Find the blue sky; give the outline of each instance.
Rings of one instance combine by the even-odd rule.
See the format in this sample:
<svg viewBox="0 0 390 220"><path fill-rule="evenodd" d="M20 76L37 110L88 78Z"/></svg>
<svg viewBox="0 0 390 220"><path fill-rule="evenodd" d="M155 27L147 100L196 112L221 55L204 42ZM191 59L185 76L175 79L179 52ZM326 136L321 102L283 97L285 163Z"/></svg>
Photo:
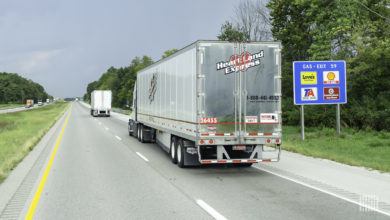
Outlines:
<svg viewBox="0 0 390 220"><path fill-rule="evenodd" d="M240 2L236 0L137 0L35 0L1 0L0 5L0 72L8 72L17 73L44 86L47 92L56 97L67 97L82 96L85 92L87 84L99 78L110 66L119 67L128 65L135 56L149 55L155 61L159 59L165 50L176 48L181 48L199 39L216 39L222 24L233 17L234 7Z"/></svg>

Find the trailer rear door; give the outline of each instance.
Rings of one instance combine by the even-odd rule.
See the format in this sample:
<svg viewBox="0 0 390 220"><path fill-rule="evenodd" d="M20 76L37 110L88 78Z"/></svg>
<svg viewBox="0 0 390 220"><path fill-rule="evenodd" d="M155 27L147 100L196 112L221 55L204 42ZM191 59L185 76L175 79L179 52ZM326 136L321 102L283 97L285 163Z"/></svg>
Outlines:
<svg viewBox="0 0 390 220"><path fill-rule="evenodd" d="M244 44L232 43L206 42L199 45L200 69L201 79L198 84L199 96L203 97L199 101L199 116L200 130L201 134L209 134L219 136L236 136L243 137L253 135L266 135L278 133L280 131L281 117L281 88L280 65L280 44L275 42L269 43L250 43Z"/></svg>

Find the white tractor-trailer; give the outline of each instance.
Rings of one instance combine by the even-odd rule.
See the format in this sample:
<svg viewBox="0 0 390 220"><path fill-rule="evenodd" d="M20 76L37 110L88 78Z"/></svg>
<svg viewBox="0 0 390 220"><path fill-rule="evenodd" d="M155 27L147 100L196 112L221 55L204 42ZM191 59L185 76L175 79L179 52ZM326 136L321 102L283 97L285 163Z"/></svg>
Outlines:
<svg viewBox="0 0 390 220"><path fill-rule="evenodd" d="M111 106L112 96L112 92L109 90L94 90L91 94L91 115L94 116L105 116L110 117Z"/></svg>
<svg viewBox="0 0 390 220"><path fill-rule="evenodd" d="M128 127L129 135L135 136L142 142L157 142L162 148L168 152L173 163L177 163L179 167L203 164L224 164L231 163L240 166L249 166L254 163L261 162L279 161L281 149L282 136L281 121L281 44L277 42L263 42L235 43L220 41L198 41L138 72L137 79L133 94L133 104Z"/></svg>

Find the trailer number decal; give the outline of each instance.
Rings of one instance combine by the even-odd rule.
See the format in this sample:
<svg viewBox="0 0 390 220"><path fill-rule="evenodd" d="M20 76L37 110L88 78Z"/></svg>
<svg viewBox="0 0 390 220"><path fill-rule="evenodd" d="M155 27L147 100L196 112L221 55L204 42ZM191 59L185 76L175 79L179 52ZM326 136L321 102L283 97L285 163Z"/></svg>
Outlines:
<svg viewBox="0 0 390 220"><path fill-rule="evenodd" d="M217 71L220 70L224 69L225 71L225 75L241 70L242 71L244 71L249 68L260 65L260 59L264 57L264 52L262 49L259 53L251 54L247 52L245 52L240 55L232 55L229 60L230 61L221 61L217 63L216 62L216 67Z"/></svg>
<svg viewBox="0 0 390 220"><path fill-rule="evenodd" d="M203 124L216 124L217 122L217 118L207 117L209 118L200 118L200 123Z"/></svg>

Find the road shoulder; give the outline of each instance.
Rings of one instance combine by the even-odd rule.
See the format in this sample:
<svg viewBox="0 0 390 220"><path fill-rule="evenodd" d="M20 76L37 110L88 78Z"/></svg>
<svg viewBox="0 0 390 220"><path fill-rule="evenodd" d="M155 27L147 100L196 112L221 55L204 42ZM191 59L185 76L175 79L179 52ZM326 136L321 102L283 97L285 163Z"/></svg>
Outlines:
<svg viewBox="0 0 390 220"><path fill-rule="evenodd" d="M281 161L277 163L263 163L256 166L263 170L278 174L282 176L296 181L297 183L301 182L322 190L359 203L365 200L370 199L374 206L380 210L390 214L390 190L389 186L390 180L390 174L386 173L381 173L375 170L369 170L364 167L356 167L324 159L310 157L287 151L283 151L281 157Z"/></svg>
<svg viewBox="0 0 390 220"><path fill-rule="evenodd" d="M0 185L0 218L3 216L13 216L17 218L25 206L28 206L27 199L35 188L33 188L35 183L39 179L39 174L46 163L49 154L53 148L57 137L61 129L61 125L63 124L69 109L57 120L57 121L42 138L29 154L23 159Z"/></svg>

